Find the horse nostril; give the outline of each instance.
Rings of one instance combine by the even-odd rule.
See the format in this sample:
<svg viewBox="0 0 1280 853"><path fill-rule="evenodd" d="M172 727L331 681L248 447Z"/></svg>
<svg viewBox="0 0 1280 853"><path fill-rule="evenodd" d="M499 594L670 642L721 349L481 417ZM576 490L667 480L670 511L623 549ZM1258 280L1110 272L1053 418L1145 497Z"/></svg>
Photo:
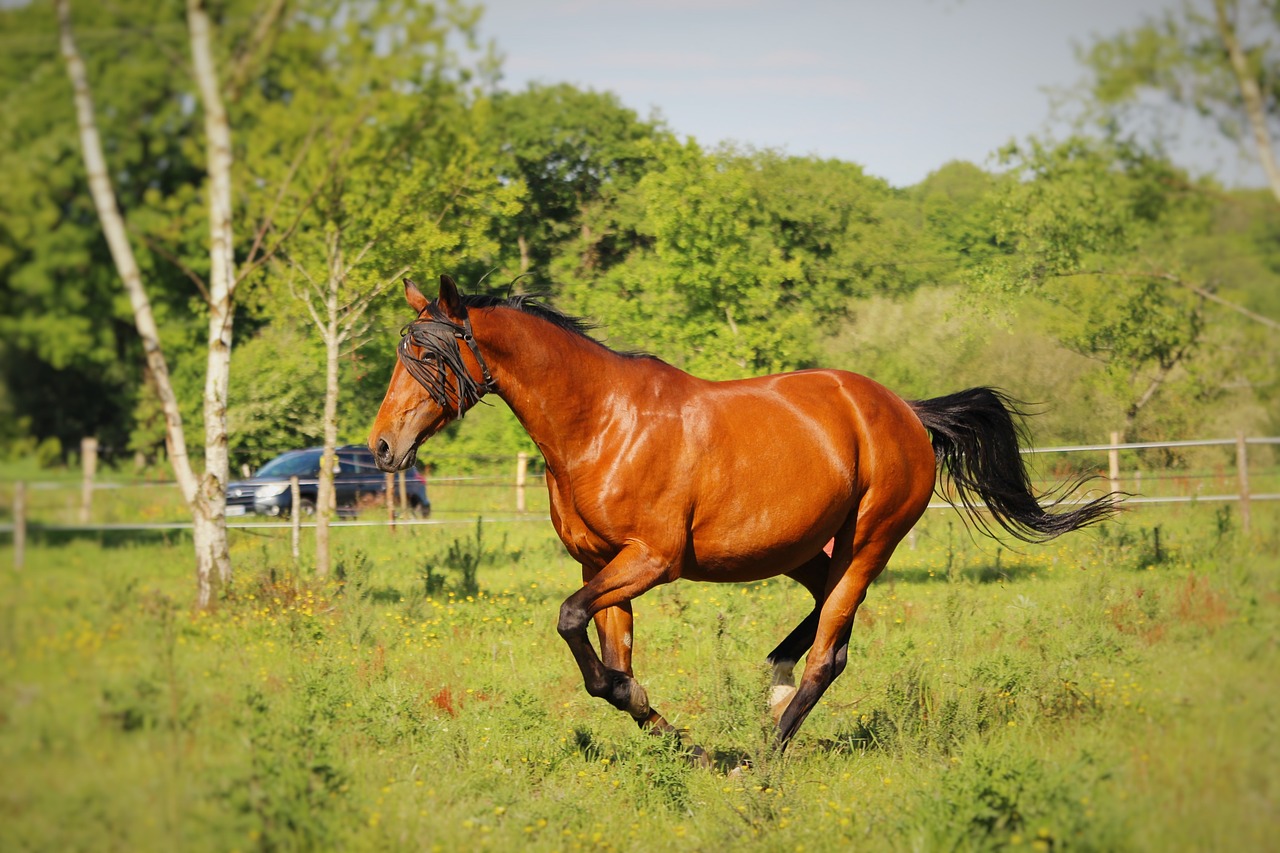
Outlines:
<svg viewBox="0 0 1280 853"><path fill-rule="evenodd" d="M385 439L379 439L377 445L377 456L379 460L387 464L391 463L390 455L391 455L389 446Z"/></svg>

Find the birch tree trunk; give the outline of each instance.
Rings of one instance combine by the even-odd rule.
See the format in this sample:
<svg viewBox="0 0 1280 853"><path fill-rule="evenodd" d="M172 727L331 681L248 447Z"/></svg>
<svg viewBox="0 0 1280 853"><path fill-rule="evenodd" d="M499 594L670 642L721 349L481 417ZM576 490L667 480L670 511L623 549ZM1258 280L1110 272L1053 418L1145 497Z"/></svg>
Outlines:
<svg viewBox="0 0 1280 853"><path fill-rule="evenodd" d="M229 474L228 439L226 418L234 310L234 272L231 175L232 157L230 129L210 44L210 23L202 0L187 0L187 16L195 76L203 108L206 140L210 229L210 256L208 352L204 397L205 447L205 466L195 507L197 561L208 561L224 584L230 581L231 571L225 520L225 497Z"/></svg>
<svg viewBox="0 0 1280 853"><path fill-rule="evenodd" d="M316 535L316 575L324 578L329 574L331 565L330 522L336 508L334 474L336 458L337 424L337 409L339 390L339 350L341 342L339 332L340 292L345 273L340 233L335 231L328 238L329 267L324 296L325 312L320 330L326 351L325 392L323 410L323 444L317 500Z"/></svg>
<svg viewBox="0 0 1280 853"><path fill-rule="evenodd" d="M145 360L164 412L166 431L166 446L175 478L195 521L193 528L196 550L197 606L204 609L210 604L212 596L211 570L214 564L205 558L206 550L200 546L209 538L201 523L201 493L188 455L182 416L172 385L158 330L131 246L106 165L84 64L74 41L70 19L69 0L55 0L60 34L60 47L72 85L81 145L90 191L111 255L129 298L137 330L143 345Z"/></svg>

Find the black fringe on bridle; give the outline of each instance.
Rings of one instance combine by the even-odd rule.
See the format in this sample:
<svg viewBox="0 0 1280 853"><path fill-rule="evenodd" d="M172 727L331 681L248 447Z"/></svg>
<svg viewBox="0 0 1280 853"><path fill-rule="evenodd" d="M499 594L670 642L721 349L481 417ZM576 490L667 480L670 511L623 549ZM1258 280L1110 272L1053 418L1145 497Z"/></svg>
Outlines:
<svg viewBox="0 0 1280 853"><path fill-rule="evenodd" d="M397 349L398 358L408 371L442 409L453 409L455 418L461 419L486 393L497 389L487 367L474 342L469 319L460 324L448 318L433 301L425 309L428 315L406 325L401 332L402 339ZM479 382L467 370L460 354L460 342L469 345L481 368L484 380ZM453 373L454 381L450 383L448 373Z"/></svg>

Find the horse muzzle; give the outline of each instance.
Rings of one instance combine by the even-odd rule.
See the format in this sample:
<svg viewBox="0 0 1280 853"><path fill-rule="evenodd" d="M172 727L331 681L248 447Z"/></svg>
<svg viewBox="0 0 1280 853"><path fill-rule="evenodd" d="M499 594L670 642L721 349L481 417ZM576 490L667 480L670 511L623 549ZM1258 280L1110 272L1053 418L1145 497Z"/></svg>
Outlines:
<svg viewBox="0 0 1280 853"><path fill-rule="evenodd" d="M396 472L406 469L412 465L416 457L419 442L414 442L405 447L397 447L394 440L382 435L375 434L370 437L368 445L374 456L375 462L380 469L386 472Z"/></svg>

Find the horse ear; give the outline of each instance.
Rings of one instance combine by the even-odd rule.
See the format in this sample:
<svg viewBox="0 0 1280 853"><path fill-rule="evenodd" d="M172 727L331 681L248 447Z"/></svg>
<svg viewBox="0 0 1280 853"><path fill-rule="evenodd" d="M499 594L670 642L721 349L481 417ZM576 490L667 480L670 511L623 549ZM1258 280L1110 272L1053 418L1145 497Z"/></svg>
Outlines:
<svg viewBox="0 0 1280 853"><path fill-rule="evenodd" d="M466 317L467 311L455 282L449 275L443 273L440 277L440 286L438 304L445 314L456 319L462 319Z"/></svg>
<svg viewBox="0 0 1280 853"><path fill-rule="evenodd" d="M413 281L408 278L403 279L406 299L413 309L420 315L428 303L427 299L421 292Z"/></svg>

